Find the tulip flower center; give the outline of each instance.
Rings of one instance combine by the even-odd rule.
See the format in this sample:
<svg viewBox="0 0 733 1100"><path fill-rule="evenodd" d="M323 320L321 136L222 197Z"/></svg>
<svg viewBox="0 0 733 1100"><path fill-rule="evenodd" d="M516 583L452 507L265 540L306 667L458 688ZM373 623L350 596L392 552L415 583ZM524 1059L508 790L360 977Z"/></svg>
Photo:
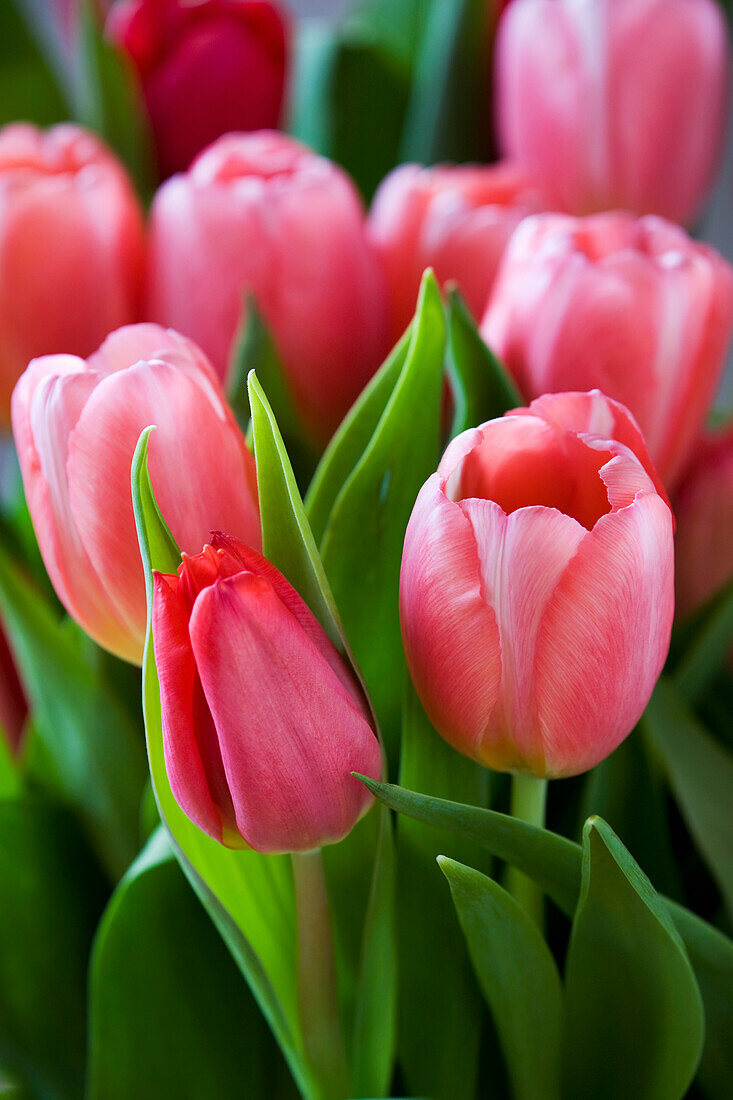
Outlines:
<svg viewBox="0 0 733 1100"><path fill-rule="evenodd" d="M494 501L508 514L524 507L539 506L557 509L591 530L598 519L611 511L607 490L599 471L614 456L608 451L594 449L575 433L557 428L537 418L518 416L488 423L482 430L481 442L465 456L457 477L451 479L455 491L450 494L454 500L480 498Z"/></svg>

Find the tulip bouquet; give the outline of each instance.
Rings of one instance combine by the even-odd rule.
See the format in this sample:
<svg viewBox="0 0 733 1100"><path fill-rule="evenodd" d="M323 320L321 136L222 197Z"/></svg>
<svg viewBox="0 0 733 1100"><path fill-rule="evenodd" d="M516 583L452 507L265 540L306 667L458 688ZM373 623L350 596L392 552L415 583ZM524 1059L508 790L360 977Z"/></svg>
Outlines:
<svg viewBox="0 0 733 1100"><path fill-rule="evenodd" d="M733 326L733 270L701 220L721 155L728 62L726 10L714 0L365 0L338 19L308 19L267 0L5 0L0 75L0 744L0 1094L18 1100L333 1100L422 1097L434 1100L727 1100L733 1090L733 423L717 400Z"/></svg>

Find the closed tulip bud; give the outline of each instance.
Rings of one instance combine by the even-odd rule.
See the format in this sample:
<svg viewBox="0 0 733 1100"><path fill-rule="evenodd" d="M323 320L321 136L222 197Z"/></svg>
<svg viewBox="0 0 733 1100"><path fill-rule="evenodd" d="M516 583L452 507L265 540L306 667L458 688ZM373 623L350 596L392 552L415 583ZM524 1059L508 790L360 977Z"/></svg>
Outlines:
<svg viewBox="0 0 733 1100"><path fill-rule="evenodd" d="M640 214L654 213L687 225L695 216L708 192L721 149L725 123L727 70L727 34L723 12L714 0L512 0L500 22L496 46L496 97L498 130L504 154L523 163L575 215L622 207Z"/></svg>
<svg viewBox="0 0 733 1100"><path fill-rule="evenodd" d="M195 155L222 134L235 130L247 131L276 127L280 120L288 55L288 28L281 7L266 0L121 0L113 5L107 26L109 37L128 54L138 72L154 135L159 170L162 178L186 169Z"/></svg>
<svg viewBox="0 0 733 1100"><path fill-rule="evenodd" d="M508 245L482 325L483 338L510 369L525 397L574 389L598 388L629 408L637 420L665 486L674 487L712 400L721 374L733 322L733 270L711 247L692 241L682 229L653 216L637 219L625 213L609 213L582 219L553 214L538 214L521 223Z"/></svg>
<svg viewBox="0 0 733 1100"><path fill-rule="evenodd" d="M555 778L577 774L602 761L633 728L647 702L667 654L673 614L672 515L648 471L650 462L632 419L599 395L562 395L552 396L460 435L449 446L436 473L423 485L407 529L401 572L400 615L408 664L415 686L436 729L460 752L492 768ZM619 423L627 444L598 433Z"/></svg>
<svg viewBox="0 0 733 1100"><path fill-rule="evenodd" d="M260 546L260 535L254 463L210 365L193 342L155 325L127 326L112 334L88 360L62 354L33 360L17 385L12 402L13 429L30 513L46 567L59 597L71 616L102 646L125 659L141 663L146 627L146 595L131 498L131 462L140 433L148 425L158 426L150 441L150 473L155 496L179 546L192 551L198 549L212 528L224 522L252 545Z"/></svg>
<svg viewBox="0 0 733 1100"><path fill-rule="evenodd" d="M386 302L377 260L366 239L362 207L353 186L343 170L284 135L268 132L251 135L227 135L202 153L187 174L174 177L159 190L152 207L148 312L155 320L180 328L202 345L221 377L225 376L247 291L253 292L282 359L293 398L302 417L316 439L328 438L378 365L386 349Z"/></svg>
<svg viewBox="0 0 733 1100"><path fill-rule="evenodd" d="M677 518L675 579L677 613L684 616L696 610L733 578L733 421L725 428L700 439L674 499Z"/></svg>
<svg viewBox="0 0 733 1100"><path fill-rule="evenodd" d="M504 248L517 223L527 214L549 208L547 200L523 171L508 163L486 167L466 165L426 168L412 164L402 165L389 174L378 189L368 220L368 231L380 258L385 275L391 314L391 335L395 342L409 323L414 312L421 278L426 267L432 267L440 283L455 280L475 317L481 318Z"/></svg>
<svg viewBox="0 0 733 1100"><path fill-rule="evenodd" d="M143 241L142 216L130 183L121 165L96 137L74 125L62 124L44 132L33 126L19 123L0 129L0 424L9 425L11 391L32 357L58 351L87 356L111 329L139 319Z"/></svg>
<svg viewBox="0 0 733 1100"><path fill-rule="evenodd" d="M172 791L181 808L204 832L230 847L250 847L262 852L304 851L343 839L369 807L373 798L350 774L353 770L377 779L381 776L381 751L361 687L318 622L289 582L263 557L237 541L218 533L199 555L184 557L177 576L155 575L153 610L154 651L160 682L165 760Z"/></svg>

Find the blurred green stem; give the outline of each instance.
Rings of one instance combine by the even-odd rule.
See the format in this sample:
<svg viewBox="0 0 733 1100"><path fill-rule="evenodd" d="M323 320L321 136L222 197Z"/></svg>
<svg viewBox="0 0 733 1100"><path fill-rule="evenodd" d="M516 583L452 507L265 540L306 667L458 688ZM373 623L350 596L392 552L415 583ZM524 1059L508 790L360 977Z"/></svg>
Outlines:
<svg viewBox="0 0 733 1100"><path fill-rule="evenodd" d="M292 854L297 916L298 944L298 987L300 1022L305 1052L317 1085L320 1100L344 1100L349 1094L349 1078L344 1046L338 1000L336 967L328 897L321 850L317 849L309 852Z"/></svg>
<svg viewBox="0 0 733 1100"><path fill-rule="evenodd" d="M511 797L511 813L515 818L544 829L548 779L522 774L513 774L512 778ZM542 893L533 881L510 865L507 872L507 889L542 930L544 924L544 906Z"/></svg>

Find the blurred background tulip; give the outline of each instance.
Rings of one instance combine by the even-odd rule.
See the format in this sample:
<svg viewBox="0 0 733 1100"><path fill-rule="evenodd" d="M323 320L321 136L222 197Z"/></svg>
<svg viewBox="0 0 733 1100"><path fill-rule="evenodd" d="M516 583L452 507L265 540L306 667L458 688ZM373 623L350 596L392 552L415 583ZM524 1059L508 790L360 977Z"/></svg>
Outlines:
<svg viewBox="0 0 733 1100"><path fill-rule="evenodd" d="M733 423L729 423L725 428L709 434L699 440L674 499L675 512L677 517L675 581L677 614L682 617L697 609L733 578Z"/></svg>
<svg viewBox="0 0 733 1100"><path fill-rule="evenodd" d="M421 489L407 530L401 572L400 613L408 665L417 691L435 728L460 752L495 769L555 778L580 773L604 759L632 729L646 705L667 655L674 607L672 514L643 465L649 458L612 439L587 431L589 425L607 426L620 415L597 394L583 406L574 395L561 394L459 435L449 446L437 471ZM569 426L579 411L577 429ZM624 431L634 431L629 418Z"/></svg>
<svg viewBox="0 0 733 1100"><path fill-rule="evenodd" d="M527 214L550 208L551 204L523 170L507 162L491 166L461 165L426 168L413 164L401 165L386 177L377 192L368 219L368 233L378 253L385 274L390 308L390 336L395 343L412 318L423 271L431 266L440 282L456 281L474 317L481 317L506 243L517 224Z"/></svg>
<svg viewBox="0 0 733 1100"><path fill-rule="evenodd" d="M657 214L688 225L708 195L721 150L725 124L727 68L727 31L720 5L713 0L512 0L501 20L497 36L495 84L497 122L502 153L525 164L571 213L582 214L616 208Z"/></svg>
<svg viewBox="0 0 733 1100"><path fill-rule="evenodd" d="M28 704L4 630L0 626L0 737L4 737L12 752L17 753L20 747L25 723L28 712Z"/></svg>
<svg viewBox="0 0 733 1100"><path fill-rule="evenodd" d="M209 363L191 341L154 325L136 325L115 331L87 361L62 354L33 360L13 393L13 428L29 508L46 568L66 610L100 645L126 660L141 662L146 626L145 586L133 514L130 485L132 457L141 431L150 424L158 426L150 445L150 468L154 492L178 544L195 553L212 530L223 523L252 545L259 546L260 537L254 462Z"/></svg>
<svg viewBox="0 0 733 1100"><path fill-rule="evenodd" d="M354 770L377 779L381 777L381 752L361 687L318 622L292 586L269 562L236 540L219 535L201 553L184 559L177 576L155 575L153 636L160 683L166 767L175 798L188 816L209 835L230 847L252 847L261 852L307 851L342 839L371 805L372 797L350 773Z"/></svg>
<svg viewBox="0 0 733 1100"><path fill-rule="evenodd" d="M282 108L288 59L288 28L282 7L266 0L119 0L112 7L106 28L111 39L127 53L138 71L153 131L160 177L185 170L197 153L227 131L249 131L278 126Z"/></svg>
<svg viewBox="0 0 733 1100"><path fill-rule="evenodd" d="M683 467L714 396L722 372L733 321L733 271L714 249L691 240L680 228L655 217L636 218L626 213L608 213L581 219L552 214L532 216L519 225L507 247L482 325L484 339L511 371L524 395L530 399L549 392L596 387L627 406L636 418L664 484L672 488Z"/></svg>
<svg viewBox="0 0 733 1100"><path fill-rule="evenodd" d="M11 390L31 358L56 351L84 356L90 354L110 330L138 319L143 259L143 231L141 211L125 171L116 159L94 135L68 123L42 131L28 124L13 124L0 131L0 423L9 425Z"/></svg>
<svg viewBox="0 0 733 1100"><path fill-rule="evenodd" d="M385 294L376 256L367 240L361 203L349 178L340 168L291 139L273 131L251 135L231 134L220 139L198 157L187 174L175 176L160 188L152 205L147 313L151 319L180 329L201 344L222 379L226 374L247 291L253 293L281 356L297 409L315 440L327 440L380 362L387 348Z"/></svg>

